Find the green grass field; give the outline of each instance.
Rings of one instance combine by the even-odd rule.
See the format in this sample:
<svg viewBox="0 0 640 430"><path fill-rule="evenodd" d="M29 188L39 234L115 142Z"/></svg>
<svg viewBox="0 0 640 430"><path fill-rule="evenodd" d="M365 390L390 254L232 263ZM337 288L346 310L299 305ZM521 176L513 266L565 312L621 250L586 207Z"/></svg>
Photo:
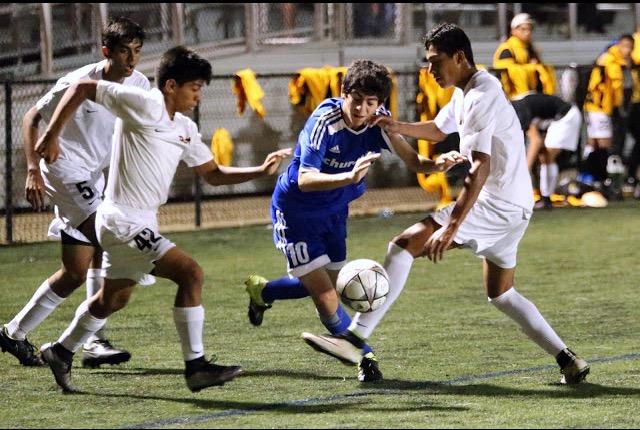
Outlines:
<svg viewBox="0 0 640 430"><path fill-rule="evenodd" d="M246 318L247 299L242 283L246 275L256 272L272 278L284 274L284 258L273 249L270 232L265 226L167 235L203 265L206 276L204 303L206 309L205 348L225 364L242 364L247 374L224 386L193 394L184 385L182 358L171 314L175 286L163 279L151 287L137 289L128 307L110 319L110 336L115 345L130 349L134 357L124 365L91 370L73 368L74 383L86 394L64 395L59 392L48 368L23 368L8 354L0 354L2 385L0 426L51 428L105 427L288 428L425 428L635 428L640 427L640 293L640 245L640 203L626 202L603 209L562 209L536 214L520 246L516 287L536 305L569 346L593 364L587 385L563 387L554 361L519 331L513 322L489 305L483 292L480 260L464 250L450 251L437 266L425 259L417 261L404 292L372 338L386 381L362 387L356 380L356 370L312 350L300 338L301 331L324 332L310 299L281 302L265 314L264 326L255 329ZM24 304L44 278L58 267L59 245L50 243L0 248L0 321L7 323ZM389 219L363 218L350 220L349 257L383 260L389 239L420 218L421 214L402 214ZM84 286L28 337L37 345L56 339L70 321L77 306L85 297ZM80 365L80 352L74 363Z"/></svg>

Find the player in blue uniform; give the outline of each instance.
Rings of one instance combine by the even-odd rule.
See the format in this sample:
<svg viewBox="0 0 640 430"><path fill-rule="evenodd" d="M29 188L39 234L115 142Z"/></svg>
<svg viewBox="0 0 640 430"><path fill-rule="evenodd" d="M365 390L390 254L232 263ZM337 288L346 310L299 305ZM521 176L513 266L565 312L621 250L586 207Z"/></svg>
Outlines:
<svg viewBox="0 0 640 430"><path fill-rule="evenodd" d="M293 158L286 171L278 179L271 201L271 212L276 248L286 255L289 275L269 282L260 276L253 275L245 282L250 299L248 316L253 325L261 325L264 312L276 300L300 298L310 295L313 299L321 321L331 334L343 333L351 322L350 316L343 308L335 291L335 282L340 268L346 264L346 247L348 204L365 193L364 177L383 149L395 152L411 170L427 173L444 170L466 159L456 152L444 154L434 161L421 156L398 134L387 134L381 127L368 125L374 115L390 115L383 103L390 96L391 78L386 67L368 60L356 60L349 68L343 82L342 97L325 99L310 116L300 134ZM362 353L341 360L346 364L359 365L358 379L363 383L382 379L373 350L365 343Z"/></svg>

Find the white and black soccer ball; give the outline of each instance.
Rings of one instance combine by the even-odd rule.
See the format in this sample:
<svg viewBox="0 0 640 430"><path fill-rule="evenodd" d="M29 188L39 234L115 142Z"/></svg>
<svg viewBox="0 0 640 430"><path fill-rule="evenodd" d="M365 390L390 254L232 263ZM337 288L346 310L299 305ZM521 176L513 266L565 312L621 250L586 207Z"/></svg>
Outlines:
<svg viewBox="0 0 640 430"><path fill-rule="evenodd" d="M349 307L357 312L365 313L373 311L379 308L385 302L389 289L389 284L388 275L385 269L377 262L369 259L358 259L350 262L341 269L338 275L336 286L336 290L342 302Z"/></svg>

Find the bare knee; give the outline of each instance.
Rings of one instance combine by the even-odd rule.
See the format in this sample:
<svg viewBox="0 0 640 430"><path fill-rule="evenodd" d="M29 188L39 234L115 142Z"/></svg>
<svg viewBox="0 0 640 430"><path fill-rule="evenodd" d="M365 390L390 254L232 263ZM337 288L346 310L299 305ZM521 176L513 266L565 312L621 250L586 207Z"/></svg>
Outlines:
<svg viewBox="0 0 640 430"><path fill-rule="evenodd" d="M415 258L423 255L424 251L424 247L427 241L434 231L440 227L432 218L428 217L408 228L399 235L392 239L392 243L406 250Z"/></svg>
<svg viewBox="0 0 640 430"><path fill-rule="evenodd" d="M201 267L198 263L192 260L187 264L185 265L183 273L181 273L180 278L179 284L193 288L201 288L203 284L204 280L204 275L203 271Z"/></svg>
<svg viewBox="0 0 640 430"><path fill-rule="evenodd" d="M404 249L410 253L414 258L422 255L426 241L426 239L423 239L418 235L406 231L401 234L393 238L392 243L399 247Z"/></svg>
<svg viewBox="0 0 640 430"><path fill-rule="evenodd" d="M86 270L82 271L72 269L70 270L64 267L49 278L49 283L52 290L61 297L67 297L85 282L87 274Z"/></svg>

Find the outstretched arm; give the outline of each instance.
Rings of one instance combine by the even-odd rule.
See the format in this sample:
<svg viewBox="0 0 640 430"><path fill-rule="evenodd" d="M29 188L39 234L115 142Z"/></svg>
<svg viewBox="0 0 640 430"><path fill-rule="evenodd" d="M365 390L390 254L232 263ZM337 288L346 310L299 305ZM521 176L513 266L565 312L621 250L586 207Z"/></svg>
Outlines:
<svg viewBox="0 0 640 430"><path fill-rule="evenodd" d="M35 105L27 111L23 118L22 126L23 140L23 147L27 164L27 173L25 187L25 196L27 200L32 206L34 210L39 211L44 209L44 183L39 166L40 156L35 152L35 147L38 137L38 125L42 117Z"/></svg>
<svg viewBox="0 0 640 430"><path fill-rule="evenodd" d="M389 134L395 133L416 138L428 140L434 142L438 142L443 140L448 136L439 129L434 121L417 122L413 123L403 122L393 120L391 117L381 115L373 118L371 125L378 125Z"/></svg>
<svg viewBox="0 0 640 430"><path fill-rule="evenodd" d="M419 154L399 133L392 133L388 135L394 150L412 172L431 174L432 173L446 171L454 165L468 161L467 158L456 151L451 151L437 157L436 160L432 160Z"/></svg>
<svg viewBox="0 0 640 430"><path fill-rule="evenodd" d="M231 167L219 165L213 160L201 165L194 167L195 172L204 179L208 183L212 185L226 185L242 183L267 175L272 175L276 173L283 159L291 155L292 149L288 148L273 152L267 155L262 165L250 167Z"/></svg>
<svg viewBox="0 0 640 430"><path fill-rule="evenodd" d="M97 84L97 81L81 81L72 85L66 92L58 104L45 133L38 139L34 150L48 163L52 163L56 161L59 155L59 149L58 138L63 127L74 114L78 107L86 100L90 100L95 101Z"/></svg>
<svg viewBox="0 0 640 430"><path fill-rule="evenodd" d="M380 157L380 153L368 153L357 160L352 170L348 172L331 174L315 171L303 170L299 171L298 180L298 185L301 191L306 192L333 190L348 185L358 183L365 177L374 161Z"/></svg>

